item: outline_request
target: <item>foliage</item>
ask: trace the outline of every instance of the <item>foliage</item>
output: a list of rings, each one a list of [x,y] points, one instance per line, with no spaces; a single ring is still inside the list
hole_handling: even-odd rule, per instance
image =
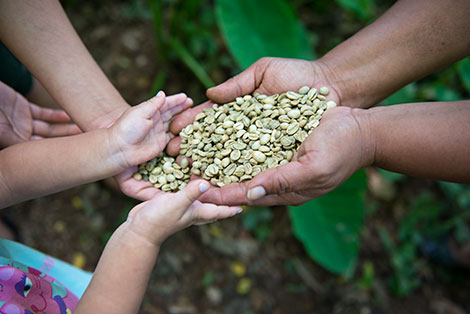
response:
[[[151,7],[162,68],[154,82],[154,91],[160,89],[170,75],[164,65],[173,62],[184,63],[205,88],[214,85],[214,74],[224,67],[233,74],[237,69],[236,62],[243,69],[261,57],[272,56],[313,59],[315,55],[311,38],[321,38],[315,28],[315,33],[307,31],[293,8],[306,8],[321,15],[330,15],[324,20],[332,20],[332,16],[342,10],[349,19],[345,24],[354,22],[362,26],[377,17],[384,3],[374,0],[337,0],[335,5],[327,1],[245,0],[217,0],[213,3],[205,0],[171,1],[167,0],[146,0]],[[358,233],[362,224],[364,207],[363,196],[366,190],[364,173],[360,172],[336,190],[299,208],[290,208],[294,231],[312,258],[328,269],[337,273],[352,275],[359,247]],[[443,213],[430,210],[419,210],[420,206],[414,205],[413,210],[399,225],[400,231],[395,243],[385,230],[381,232],[381,237],[388,250],[395,278],[394,291],[399,295],[409,293],[418,284],[413,277],[419,270],[421,263],[417,256],[417,248],[424,234],[429,234],[433,228],[424,228],[418,221],[425,221],[443,230],[439,222]],[[382,105],[434,100],[458,100],[470,92],[470,57],[455,65],[417,82],[411,83],[383,101]],[[244,227],[252,232],[261,241],[269,236],[271,216],[268,208],[253,208],[243,216]],[[468,238],[467,218],[453,212],[447,218],[444,230],[459,229],[459,238]],[[351,30],[339,31],[339,27],[328,24],[327,38],[335,38],[335,45],[351,34]],[[391,183],[403,182],[406,177],[402,175],[380,170],[382,176]],[[141,5],[142,0],[133,0],[128,14],[142,14]],[[440,184],[443,190],[456,191],[459,185]],[[364,273],[364,284],[369,285],[370,267]],[[460,202],[465,202],[469,197],[464,193],[459,196]],[[321,43],[323,48],[332,46],[331,41]],[[232,54],[233,59],[226,54],[225,47]],[[225,45],[221,42],[220,38],[225,39]]]
[[[457,63],[456,67],[461,80],[463,85],[464,85],[467,92],[470,93],[470,57],[468,57],[464,59]]]
[[[270,225],[272,218],[272,210],[268,207],[248,207],[244,214],[242,218],[244,228],[248,230],[254,234],[258,240],[262,242],[268,238],[271,232]]]
[[[201,83],[206,88],[213,87],[214,83],[209,74],[218,65],[218,61],[222,58],[215,58],[219,53],[220,48],[217,41],[213,41],[217,33],[214,12],[211,4],[203,0],[174,1],[162,0],[147,0],[151,10],[155,29],[159,60],[161,61],[162,67],[154,82],[152,92],[153,94],[165,85],[169,70],[165,68],[173,62],[177,62],[182,61]]]
[[[239,64],[243,69],[246,68],[261,57],[267,56],[280,57],[289,57],[305,59],[313,59],[313,53],[308,41],[307,33],[290,5],[285,0],[240,0],[236,1],[226,0],[218,0],[216,3],[216,11],[218,23],[223,34],[228,47]]]
[[[367,291],[371,291],[374,283],[375,275],[375,270],[374,265],[371,261],[367,260],[362,264],[362,276],[358,282],[358,286]]]
[[[382,105],[390,105],[404,103],[426,101],[457,101],[465,98],[464,95],[470,93],[470,58],[466,58],[454,65],[437,73],[433,74],[426,78],[417,82],[413,82],[399,90],[380,103]]]
[[[397,245],[394,243],[386,229],[382,228],[378,230],[380,237],[384,246],[388,251],[390,258],[389,262],[392,268],[393,274],[389,280],[389,286],[392,293],[397,296],[403,296],[407,295],[420,285],[420,279],[418,275],[419,269],[421,268],[423,261],[418,260],[417,251],[417,243],[404,241]]]
[[[420,272],[425,262],[419,256],[419,249],[430,243],[435,243],[441,246],[447,244],[447,240],[451,235],[460,243],[470,243],[470,186],[445,182],[439,182],[447,199],[443,201],[427,191],[421,193],[414,201],[408,214],[399,221],[396,241],[394,242],[388,232],[383,228],[379,229],[379,234],[383,243],[389,254],[393,274],[389,282],[391,291],[398,296],[404,296],[409,294],[420,285]]]
[[[358,172],[340,186],[333,191],[319,198],[298,207],[289,207],[295,235],[301,240],[310,256],[330,271],[348,276],[353,274],[358,253],[359,243],[359,233],[364,217],[364,208],[363,199],[366,188],[364,170]]]
[[[336,2],[345,10],[357,16],[360,21],[367,22],[371,20],[376,17],[376,13],[377,11],[375,3],[373,0],[337,0]]]
[[[363,212],[362,195],[366,189],[364,172],[359,172],[335,191],[317,200],[312,201],[298,208],[290,208],[291,217],[295,234],[303,243],[311,257],[331,271],[342,274],[351,275],[354,268],[358,250],[358,232],[363,222]],[[313,51],[308,44],[307,34],[294,12],[287,2],[281,0],[271,1],[266,0],[260,1],[243,0],[239,1],[217,0],[216,5],[218,22],[226,40],[227,44],[238,63],[245,68],[258,59],[265,56],[287,57],[312,59]],[[259,19],[259,12],[263,12],[263,18]]]

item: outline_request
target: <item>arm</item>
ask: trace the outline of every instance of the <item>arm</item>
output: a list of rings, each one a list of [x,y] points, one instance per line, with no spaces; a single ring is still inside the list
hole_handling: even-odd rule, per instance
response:
[[[107,244],[96,269],[90,284],[82,297],[73,313],[77,314],[86,313],[110,313],[121,314],[137,313],[143,298],[149,277],[155,263],[160,246],[167,237],[175,232],[193,224],[200,224],[219,219],[227,218],[241,212],[241,208],[203,204],[196,201],[208,188],[208,184],[201,180],[192,182],[184,189],[175,194],[165,194],[138,205],[129,213],[128,220],[117,229]]]
[[[67,189],[82,184],[98,180],[120,172],[123,168],[119,163],[118,155],[120,151],[109,145],[109,132],[107,128],[78,135],[58,138],[30,141],[14,145],[0,151],[0,208],[6,207],[19,202]]]
[[[28,199],[59,191],[81,184],[94,181],[117,174],[124,170],[149,160],[158,155],[165,147],[170,137],[168,133],[168,122],[174,115],[187,107],[187,97],[183,94],[168,97],[166,102],[164,93],[160,92],[157,96],[125,112],[111,128],[101,129],[74,136],[26,142],[8,147],[0,152],[0,208]]]
[[[456,102],[437,102],[417,103],[374,108],[360,113],[360,123],[366,126],[371,137],[376,137],[370,142],[374,143],[374,165],[391,171],[408,174],[412,176],[463,183],[470,183],[470,101],[460,101]]]
[[[283,166],[265,171],[249,181],[227,185],[219,189],[212,189],[202,196],[201,201],[222,204],[233,204],[268,205],[289,204],[298,205],[327,193],[337,187],[359,169],[373,165],[389,170],[419,177],[464,183],[470,183],[470,133],[468,129],[470,122],[470,101],[450,102],[415,103],[368,109],[354,109],[343,107],[332,108],[326,111],[318,128],[313,131],[302,144],[293,161]]]
[[[468,36],[470,29],[470,2],[466,0],[401,0],[396,3],[383,15],[379,19],[356,34],[335,48],[318,61],[325,66],[332,82],[340,94],[341,104],[346,106],[367,108],[376,104],[402,87],[429,74],[452,64],[470,54],[470,40]]]
[[[112,85],[90,55],[73,28],[58,1],[54,0],[42,0],[16,1],[0,0],[0,39],[26,66],[41,82],[52,96],[83,130],[107,127],[113,123],[129,106]]]
[[[257,92],[270,95],[296,89],[305,85],[312,87],[329,86],[330,92],[329,99],[343,106],[366,108],[373,106],[407,84],[455,62],[470,54],[470,41],[468,37],[470,30],[470,1],[464,0],[400,0],[380,18],[332,50],[323,57],[315,61],[275,58],[262,58],[238,75],[207,91],[208,98],[217,103],[226,103],[240,96]],[[212,105],[207,103],[187,111],[175,118],[170,127],[173,134],[178,134],[183,127],[193,122],[194,118],[203,108]],[[169,143],[168,153],[175,156],[179,151],[180,139],[176,138]]]

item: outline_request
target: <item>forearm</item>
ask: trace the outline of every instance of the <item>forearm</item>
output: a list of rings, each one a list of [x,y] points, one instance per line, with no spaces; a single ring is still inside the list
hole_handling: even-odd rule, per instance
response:
[[[468,36],[470,32],[470,0],[401,0],[394,5],[380,18],[335,48],[317,62],[326,67],[329,74],[332,86],[336,86],[341,98],[341,104],[346,106],[366,108],[374,105],[405,85],[453,63],[470,54],[470,40]]]
[[[54,0],[40,0],[18,1],[0,0],[0,38],[41,82],[52,96],[83,130],[88,130],[107,126],[116,119],[129,107],[95,62],[73,28],[58,1]]]
[[[151,272],[154,266],[158,253],[159,248],[153,244],[147,241],[129,229],[129,222],[124,222],[115,232],[107,244],[98,264],[91,282],[80,301],[73,314],[88,313],[108,313],[122,314],[137,313],[143,298]]]
[[[358,119],[373,140],[373,150],[376,155],[370,160],[375,160],[373,165],[389,170],[413,176],[426,178],[464,183],[470,183],[470,101],[462,101],[458,102],[435,102],[406,104],[387,107],[379,107],[361,111]]]
[[[67,189],[85,183],[91,182],[117,174],[125,168],[121,164],[120,151],[109,144],[109,137],[107,128],[74,136],[31,141],[14,145],[0,151],[0,209],[18,202]]]

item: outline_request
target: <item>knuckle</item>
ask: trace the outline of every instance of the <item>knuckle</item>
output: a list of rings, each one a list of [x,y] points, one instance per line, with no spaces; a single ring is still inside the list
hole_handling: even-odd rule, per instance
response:
[[[287,174],[283,172],[278,172],[274,178],[275,188],[276,186],[276,191],[278,194],[282,194],[290,192],[295,188],[294,186],[291,182]]]

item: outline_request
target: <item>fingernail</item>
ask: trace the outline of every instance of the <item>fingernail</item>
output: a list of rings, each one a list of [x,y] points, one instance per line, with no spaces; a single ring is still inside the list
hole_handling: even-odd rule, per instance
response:
[[[201,193],[202,193],[206,192],[209,188],[209,185],[208,187],[207,183],[204,182],[199,184],[199,189]]]
[[[252,200],[250,201],[256,200],[266,195],[266,193],[265,189],[261,186],[256,186],[258,187],[253,188],[248,191],[247,196],[248,200]]]
[[[239,209],[236,213],[237,214],[239,214],[243,212],[243,209]]]
[[[161,97],[163,93],[164,92],[160,90],[156,95],[156,97]]]

